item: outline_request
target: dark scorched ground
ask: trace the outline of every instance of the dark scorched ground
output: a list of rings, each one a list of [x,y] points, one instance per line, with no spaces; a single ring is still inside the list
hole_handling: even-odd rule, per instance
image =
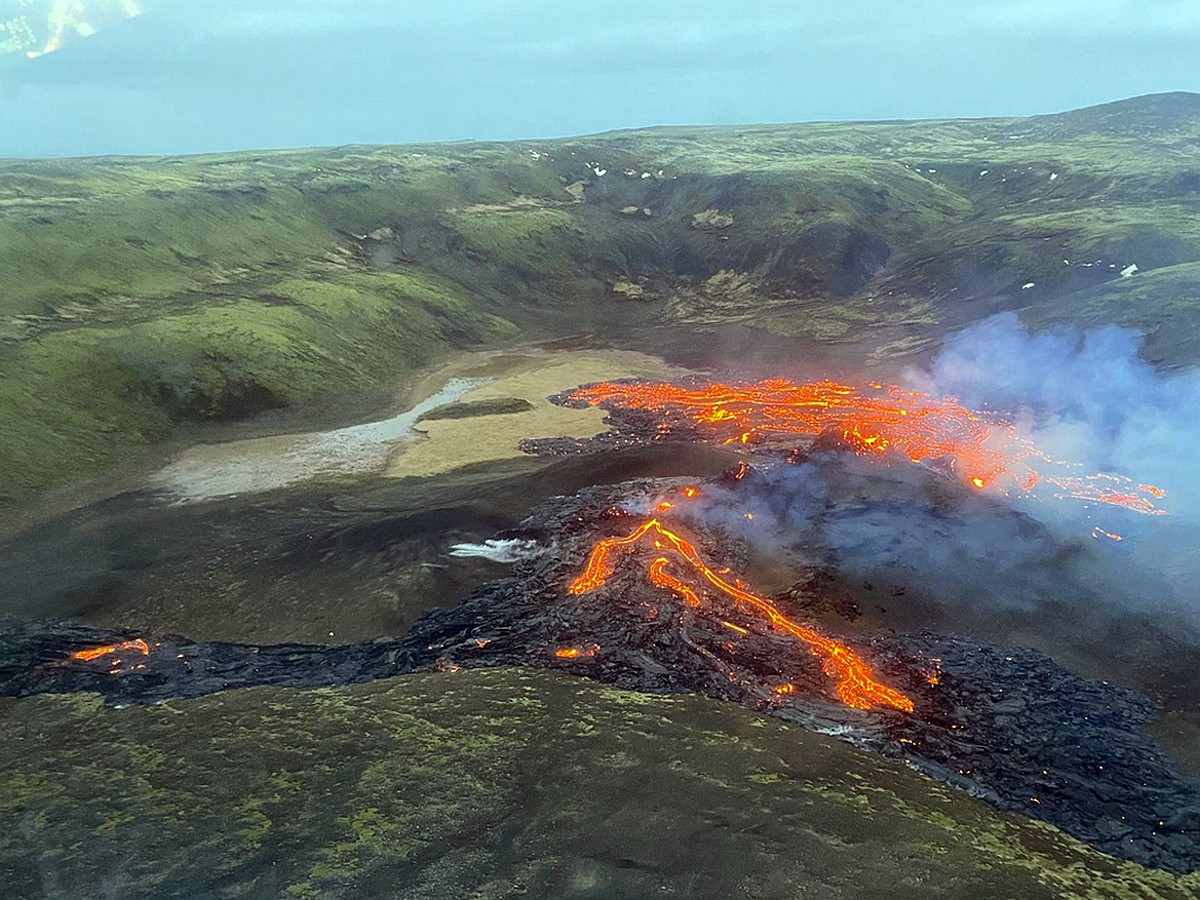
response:
[[[1144,729],[1151,704],[1136,692],[1074,676],[1041,652],[934,634],[882,635],[847,642],[871,664],[879,680],[908,694],[915,702],[915,713],[853,710],[837,702],[829,679],[805,645],[742,612],[707,603],[695,610],[645,579],[646,553],[622,554],[609,584],[581,597],[565,592],[599,537],[627,534],[645,518],[626,511],[661,494],[664,484],[645,481],[590,489],[540,505],[509,537],[534,542],[536,550],[513,563],[513,577],[483,585],[465,605],[428,612],[405,636],[342,646],[199,643],[179,637],[152,637],[73,625],[11,626],[0,635],[0,694],[18,697],[50,692],[100,692],[110,704],[145,704],[261,684],[307,688],[363,682],[418,671],[513,665],[561,669],[623,688],[653,693],[693,692],[749,706],[894,757],[1006,809],[1045,821],[1110,854],[1178,873],[1200,867],[1200,787],[1175,773]],[[737,542],[695,529],[688,531],[711,564],[739,567]],[[124,651],[116,657],[80,663],[67,658],[72,651],[145,636],[152,652]],[[751,630],[736,636],[721,621],[727,615]],[[564,647],[581,651],[574,659],[555,655]],[[796,688],[783,696],[773,689],[786,682]]]

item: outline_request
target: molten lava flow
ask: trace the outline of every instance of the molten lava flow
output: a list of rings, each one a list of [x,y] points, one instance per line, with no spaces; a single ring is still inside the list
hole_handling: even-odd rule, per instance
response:
[[[658,557],[651,564],[648,571],[648,576],[653,585],[672,591],[691,607],[699,607],[701,602],[698,593],[684,582],[667,573],[665,569],[670,561],[665,557]]]
[[[664,418],[680,417],[724,444],[750,444],[758,440],[837,434],[859,455],[900,454],[914,462],[947,460],[963,482],[978,489],[1014,487],[1027,493],[1043,482],[1056,488],[1058,496],[1124,507],[1148,515],[1163,514],[1154,502],[1164,497],[1162,489],[1114,475],[1058,475],[1064,464],[1055,462],[1018,434],[1013,425],[992,414],[973,411],[955,401],[873,381],[864,390],[830,381],[795,383],[785,379],[772,379],[738,386],[718,383],[698,387],[646,382],[603,382],[574,390],[569,398],[594,405],[651,410]]]
[[[128,650],[133,650],[149,656],[150,649],[145,640],[139,638],[134,640],[86,649],[70,653],[68,659],[72,661],[93,661]]]
[[[583,647],[572,646],[556,648],[553,652],[556,657],[563,659],[575,659],[591,657],[595,656],[600,649],[598,645],[593,644]]]
[[[869,668],[852,650],[817,632],[786,617],[771,601],[752,592],[740,581],[728,582],[706,564],[690,542],[669,530],[657,519],[649,519],[628,536],[602,539],[593,548],[584,570],[567,588],[572,595],[584,594],[604,585],[615,570],[614,553],[631,552],[644,541],[657,550],[671,550],[713,589],[736,603],[765,615],[774,626],[806,643],[813,654],[822,657],[825,672],[835,680],[837,694],[845,705],[857,708],[889,707],[907,712],[913,711],[913,703],[907,696],[875,681]],[[658,556],[649,564],[648,577],[654,585],[673,591],[690,605],[699,606],[701,594],[665,569],[671,563],[666,556]],[[736,632],[747,633],[744,627],[722,622]]]

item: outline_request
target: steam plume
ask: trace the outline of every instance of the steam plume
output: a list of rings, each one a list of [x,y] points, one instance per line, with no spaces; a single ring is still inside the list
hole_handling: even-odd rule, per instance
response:
[[[1187,610],[1200,617],[1200,601],[1191,589],[1200,577],[1200,552],[1196,551],[1200,494],[1195,449],[1200,439],[1200,373],[1160,373],[1137,356],[1140,335],[1117,327],[1082,333],[1069,329],[1030,334],[1013,315],[1002,315],[952,337],[927,371],[910,370],[904,378],[911,387],[1011,418],[1019,432],[1052,457],[1078,465],[1079,472],[1130,475],[1163,488],[1165,516],[1144,516],[1121,508],[1069,499],[970,492],[955,488],[926,466],[885,466],[847,454],[819,454],[798,466],[778,465],[761,472],[754,483],[710,490],[690,510],[759,546],[774,541],[805,562],[834,561],[844,574],[913,584],[957,604],[1037,606],[1053,603],[1126,603]]]

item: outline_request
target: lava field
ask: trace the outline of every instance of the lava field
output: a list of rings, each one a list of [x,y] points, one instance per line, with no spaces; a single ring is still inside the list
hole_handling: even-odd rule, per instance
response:
[[[532,548],[513,563],[513,577],[483,585],[465,605],[429,612],[405,636],[342,646],[291,645],[253,646],[96,630],[76,625],[10,627],[0,648],[0,694],[19,697],[49,692],[99,691],[110,704],[144,704],[262,684],[303,688],[363,682],[418,671],[452,672],[464,667],[521,666],[554,668],[627,689],[653,693],[696,693],[744,705],[895,758],[1000,807],[1044,820],[1111,854],[1174,872],[1200,867],[1200,787],[1174,772],[1143,728],[1151,704],[1135,692],[1075,676],[1038,651],[996,646],[961,636],[924,633],[847,638],[800,626],[848,653],[885,692],[860,704],[848,702],[827,652],[785,627],[789,598],[763,598],[729,572],[744,564],[743,549],[725,531],[707,529],[674,506],[710,489],[756,491],[755,469],[739,465],[713,484],[646,481],[591,488],[544,503],[507,537]],[[728,583],[769,605],[763,609],[711,588],[663,539],[620,544],[646,522],[644,508],[687,535],[686,544]],[[579,585],[605,540],[625,547],[603,565],[603,583]]]
[[[711,492],[720,495],[724,513],[749,519],[778,485],[763,473],[795,469],[794,463],[865,456],[920,464],[937,488],[980,497],[1051,488],[1054,495],[1159,516],[1160,489],[1115,476],[1068,474],[998,418],[900,389],[873,384],[866,393],[825,381],[802,386],[780,380],[745,386],[619,382],[588,386],[553,399],[567,405],[603,405],[613,430],[588,440],[545,439],[524,442],[525,452],[547,455],[595,453],[668,440],[740,445],[746,457],[717,480],[642,480],[581,490],[540,504],[516,529],[495,536],[515,548],[511,577],[483,585],[461,606],[427,612],[405,635],[344,646],[207,643],[66,625],[9,627],[0,644],[0,693],[11,696],[83,691],[100,692],[111,704],[144,704],[262,684],[306,688],[362,682],[420,671],[454,672],[464,667],[517,666],[553,668],[630,690],[652,693],[694,693],[750,707],[888,756],[1005,809],[1043,820],[1108,853],[1179,873],[1200,867],[1200,786],[1175,773],[1146,730],[1151,702],[1131,690],[1074,675],[1037,650],[999,646],[958,634],[837,633],[839,619],[807,622],[804,598],[838,608],[817,570],[802,572],[796,588],[768,598],[743,579],[751,553],[746,539],[702,511]]]

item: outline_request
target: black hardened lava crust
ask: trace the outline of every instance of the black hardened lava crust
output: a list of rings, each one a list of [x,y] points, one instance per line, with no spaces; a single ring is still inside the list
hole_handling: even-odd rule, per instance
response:
[[[462,606],[428,612],[405,636],[343,646],[293,645],[256,646],[151,637],[73,625],[11,626],[0,638],[0,693],[11,696],[84,691],[102,693],[111,704],[143,704],[255,685],[314,687],[357,683],[418,671],[509,665],[555,668],[632,690],[654,693],[696,692],[749,706],[896,758],[1007,810],[1045,821],[1106,852],[1176,873],[1200,868],[1200,788],[1172,770],[1144,728],[1151,704],[1137,693],[1077,677],[1035,650],[999,647],[960,636],[924,634],[879,636],[846,642],[871,665],[880,680],[912,697],[915,712],[855,710],[838,703],[819,660],[800,642],[765,625],[733,641],[717,606],[690,607],[644,578],[644,560],[624,555],[607,585],[575,597],[565,590],[601,537],[626,534],[642,520],[624,510],[661,492],[662,484],[638,482],[592,488],[542,504],[509,536],[535,542],[536,550],[513,565],[513,577],[484,585]],[[151,652],[129,651],[115,667],[112,661],[70,662],[72,651],[144,636]],[[716,564],[737,566],[736,549],[694,527],[689,533],[702,553]],[[786,681],[795,689],[782,696],[772,688]],[[558,655],[564,647],[580,649],[574,657]]]

